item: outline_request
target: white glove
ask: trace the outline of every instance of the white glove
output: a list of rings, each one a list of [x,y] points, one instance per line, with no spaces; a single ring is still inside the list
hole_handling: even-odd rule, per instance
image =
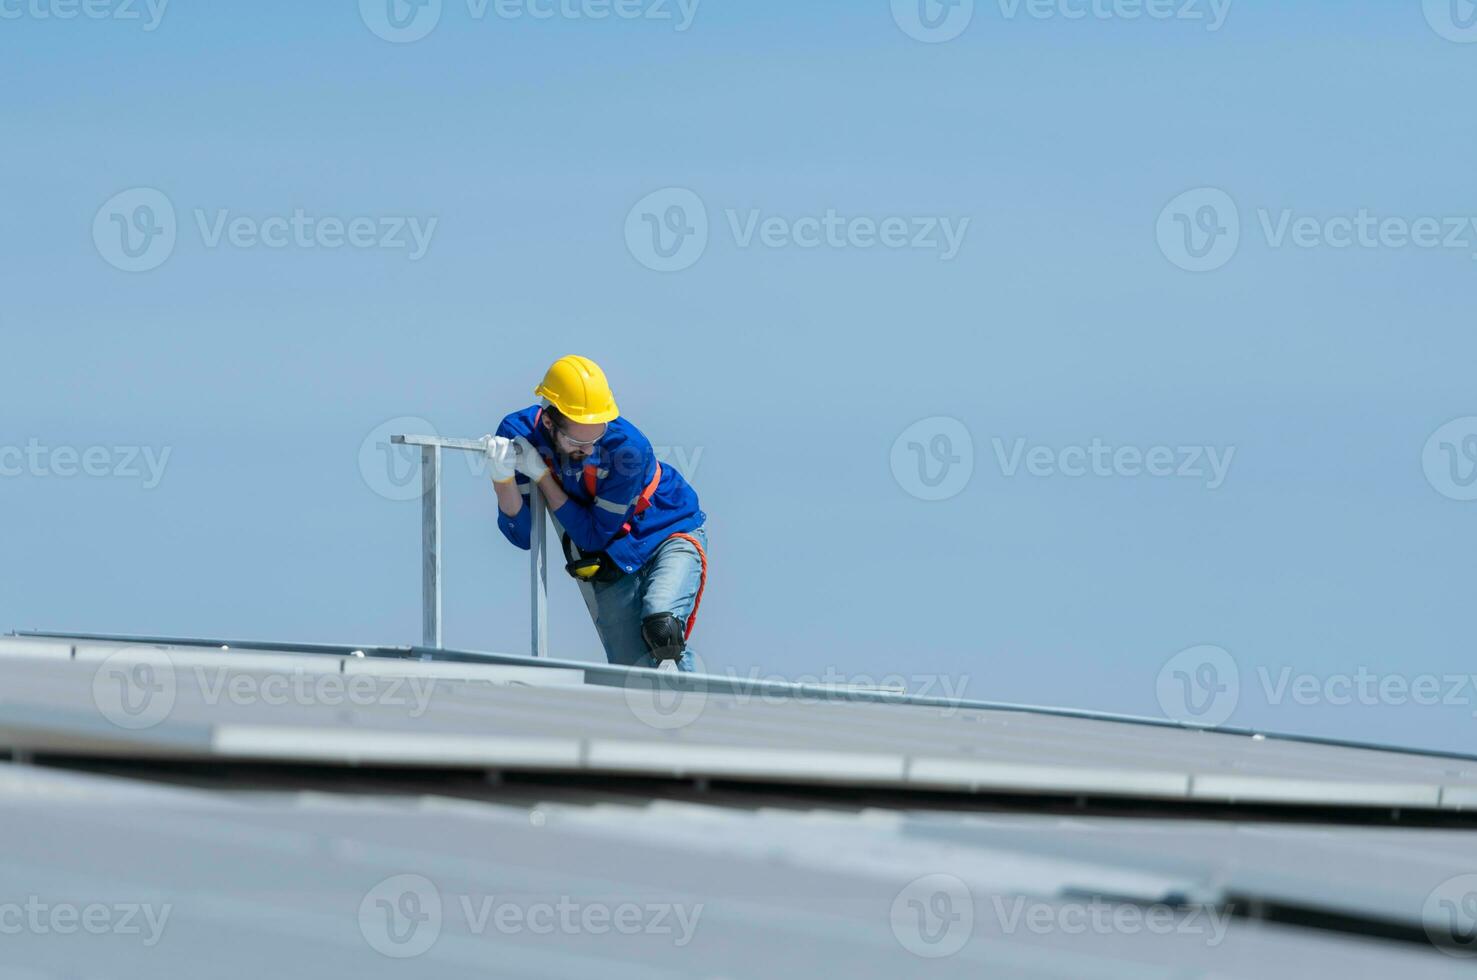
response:
[[[519,436],[514,441],[516,452],[516,469],[535,483],[539,482],[548,472],[548,467],[535,447],[525,437]]]
[[[492,480],[497,483],[505,483],[514,479],[517,468],[517,451],[513,440],[501,436],[486,435],[480,440],[483,444]]]

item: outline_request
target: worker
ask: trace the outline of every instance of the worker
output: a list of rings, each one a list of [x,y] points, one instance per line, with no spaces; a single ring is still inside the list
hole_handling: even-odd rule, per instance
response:
[[[509,415],[483,443],[499,506],[499,528],[512,545],[530,549],[530,493],[540,492],[560,533],[569,574],[578,581],[610,664],[658,668],[670,660],[684,673],[694,670],[693,652],[686,644],[695,624],[707,573],[706,519],[694,490],[672,464],[659,462],[647,437],[621,415],[605,374],[595,362],[573,354],[554,362],[535,391],[542,402]]]

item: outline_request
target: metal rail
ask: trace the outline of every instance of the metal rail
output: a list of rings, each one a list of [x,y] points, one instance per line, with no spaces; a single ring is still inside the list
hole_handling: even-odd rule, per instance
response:
[[[420,447],[422,484],[422,646],[438,650],[443,648],[442,514],[441,499],[442,450],[482,453],[485,448],[480,440],[448,438],[422,435],[391,435],[391,444]],[[546,507],[541,493],[533,486],[528,495],[531,511],[530,556],[531,632],[531,654],[535,657],[547,657],[547,548]]]

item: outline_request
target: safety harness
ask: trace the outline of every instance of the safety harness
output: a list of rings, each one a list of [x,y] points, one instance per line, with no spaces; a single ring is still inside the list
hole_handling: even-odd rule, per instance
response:
[[[566,558],[566,571],[577,580],[583,582],[611,582],[619,579],[623,573],[605,552],[576,556],[574,545],[566,532],[561,542]],[[667,537],[687,540],[698,552],[701,568],[699,587],[685,626],[684,639],[690,638],[695,626],[706,583],[708,564],[705,550],[696,536],[683,532],[674,532]],[[654,476],[637,498],[633,506],[632,519],[625,522],[612,541],[629,535],[632,530],[632,522],[650,508],[662,478],[662,465],[657,461]],[[596,499],[599,471],[593,463],[584,465],[582,476],[584,488],[592,500]],[[550,456],[544,456],[545,464],[556,473],[555,462]],[[535,418],[535,427],[539,424],[542,414],[542,409]]]
[[[606,583],[618,580],[623,572],[603,551],[577,556],[570,537],[566,532],[561,541],[566,559],[566,571],[578,580]],[[657,463],[654,477],[637,498],[633,508],[632,521],[648,510],[659,485],[662,473],[661,464]],[[598,469],[592,464],[587,464],[583,470],[583,486],[593,501],[597,494]],[[632,522],[627,520],[612,541],[626,536],[632,531]],[[552,462],[546,460],[546,464],[552,468]]]

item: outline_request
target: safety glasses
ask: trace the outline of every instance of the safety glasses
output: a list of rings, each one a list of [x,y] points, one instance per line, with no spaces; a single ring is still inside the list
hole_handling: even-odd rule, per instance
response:
[[[590,450],[603,438],[609,426],[602,426],[601,434],[591,441],[581,441],[570,438],[562,429],[556,429],[555,434],[557,443],[569,450]]]

